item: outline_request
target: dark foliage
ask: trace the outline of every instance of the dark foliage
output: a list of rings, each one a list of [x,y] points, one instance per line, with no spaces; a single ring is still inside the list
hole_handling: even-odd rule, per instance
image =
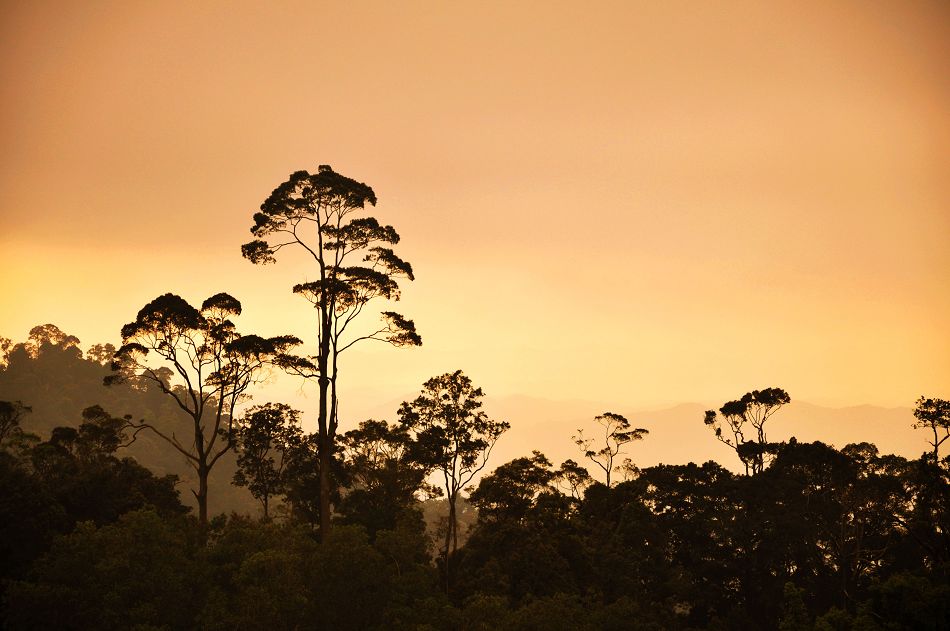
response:
[[[159,384],[127,378],[126,394],[104,406],[88,404],[72,425],[30,425],[78,395],[69,389],[101,379],[109,349],[96,347],[84,358],[75,340],[49,325],[35,329],[30,341],[11,348],[0,381],[6,430],[0,453],[0,561],[5,629],[475,629],[814,630],[950,629],[950,477],[946,462],[931,450],[917,461],[879,453],[874,444],[858,443],[839,449],[820,443],[768,443],[764,422],[788,397],[777,389],[750,393],[719,411],[730,427],[756,435],[731,442],[751,475],[737,475],[715,463],[625,468],[627,480],[609,485],[593,482],[586,470],[572,460],[556,467],[538,451],[494,468],[467,490],[459,482],[484,465],[490,447],[507,425],[490,421],[480,409],[481,392],[457,372],[430,381],[418,399],[402,406],[399,425],[369,420],[341,437],[339,457],[330,460],[334,527],[319,542],[321,461],[316,436],[302,433],[294,411],[277,403],[251,408],[236,432],[242,466],[237,481],[284,507],[271,518],[217,517],[203,528],[179,501],[174,476],[153,474],[125,451],[137,423],[106,411],[117,401],[153,406],[167,397]],[[438,471],[462,513],[478,516],[458,546],[449,546],[443,529],[438,552],[421,514],[439,505],[427,476]],[[941,400],[918,401],[918,420],[940,448],[943,417]],[[27,384],[38,394],[44,375],[73,375],[34,400],[10,386]],[[236,305],[224,294],[212,297],[202,308],[235,311]],[[621,423],[607,445],[609,455],[630,439]]]

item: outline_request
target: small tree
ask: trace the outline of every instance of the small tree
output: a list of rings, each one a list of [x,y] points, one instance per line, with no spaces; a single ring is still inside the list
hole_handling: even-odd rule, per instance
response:
[[[291,517],[296,521],[308,524],[312,528],[318,527],[321,521],[320,516],[321,512],[320,494],[321,464],[318,452],[318,434],[313,433],[304,435],[289,451],[285,470],[285,503]],[[331,500],[335,505],[338,499],[338,490],[334,484]],[[330,471],[330,478],[335,482],[338,478],[338,471]]]
[[[320,461],[320,528],[324,536],[330,524],[331,469],[338,423],[338,359],[340,354],[359,341],[375,339],[397,347],[421,345],[421,337],[416,333],[414,323],[395,312],[382,311],[382,325],[374,330],[354,333],[351,326],[369,302],[377,298],[399,300],[398,279],[414,279],[411,265],[401,259],[387,246],[399,243],[399,235],[392,226],[382,225],[374,218],[355,216],[369,204],[375,206],[377,197],[369,186],[336,173],[329,166],[321,165],[315,174],[298,170],[272,192],[255,215],[251,232],[257,239],[242,246],[242,255],[257,265],[274,262],[278,251],[287,247],[303,250],[316,264],[316,280],[296,285],[292,290],[307,299],[317,310],[317,354],[314,358],[315,376],[319,383],[318,450]]]
[[[287,485],[287,469],[294,450],[298,449],[303,437],[299,416],[300,412],[284,404],[270,403],[250,408],[238,423],[236,447],[238,468],[232,480],[236,486],[246,486],[254,497],[261,502],[264,518],[270,518],[269,508],[272,497],[285,493]]]
[[[743,464],[747,475],[759,473],[765,468],[769,447],[764,427],[768,419],[784,405],[790,402],[790,396],[781,388],[768,388],[760,391],[756,390],[746,394],[738,400],[727,402],[720,409],[721,419],[713,409],[706,412],[704,423],[713,429],[717,439],[734,450]],[[747,439],[745,433],[750,427],[756,433],[753,438]],[[723,430],[723,420],[730,435],[726,435]]]
[[[414,435],[419,460],[441,474],[449,510],[443,553],[448,584],[449,569],[448,565],[449,555],[458,548],[458,534],[457,503],[460,493],[486,465],[492,450],[500,435],[510,428],[509,422],[490,420],[482,409],[483,389],[473,387],[471,380],[459,370],[432,378],[425,382],[421,394],[411,402],[404,402],[398,412],[401,423]]]
[[[592,438],[585,438],[582,429],[578,429],[576,435],[571,438],[578,446],[585,456],[605,472],[606,476],[606,486],[611,487],[611,476],[613,471],[621,471],[623,466],[614,466],[615,459],[622,453],[622,446],[629,442],[642,439],[650,432],[642,428],[631,429],[629,421],[621,415],[610,412],[606,412],[594,418],[594,422],[603,428],[603,442],[601,443]],[[632,463],[624,464],[628,467],[632,467]],[[602,444],[602,448],[596,449]]]
[[[950,401],[937,398],[926,398],[922,396],[916,402],[914,414],[917,420],[912,426],[916,429],[929,429],[933,434],[933,439],[927,442],[933,447],[933,464],[939,464],[939,448],[950,436]]]
[[[560,468],[556,473],[554,480],[557,487],[567,494],[575,501],[580,501],[583,496],[584,490],[593,483],[593,479],[585,468],[572,459],[568,459],[562,463]]]
[[[346,490],[341,499],[339,509],[344,521],[359,523],[365,527],[372,539],[379,530],[394,530],[401,517],[417,506],[418,500],[441,496],[441,490],[425,481],[431,470],[430,465],[420,462],[407,427],[397,424],[391,425],[385,421],[368,420],[360,423],[359,427],[342,435],[340,442],[345,458],[344,474]]]
[[[172,431],[149,422],[129,423],[136,432],[147,430],[153,432],[184,456],[198,476],[198,490],[192,490],[198,505],[200,522],[206,525],[208,516],[208,477],[215,464],[233,447],[235,439],[234,411],[250,386],[256,382],[266,367],[273,366],[303,370],[310,363],[290,354],[288,350],[300,344],[300,340],[291,336],[264,338],[254,335],[241,336],[229,318],[241,314],[241,304],[229,294],[219,293],[205,300],[199,311],[180,297],[169,293],[155,299],[140,310],[135,320],[121,328],[123,346],[116,352],[112,366],[114,373],[105,379],[106,385],[121,383],[133,375],[152,381],[173,400],[190,421],[190,437],[180,438]],[[180,384],[172,384],[168,371],[161,370],[170,367]]]
[[[552,464],[541,452],[534,450],[531,457],[517,458],[496,468],[492,473],[482,478],[477,487],[470,495],[469,500],[479,509],[479,523],[508,521],[522,522],[541,494],[559,494],[553,484],[557,474],[552,468]]]

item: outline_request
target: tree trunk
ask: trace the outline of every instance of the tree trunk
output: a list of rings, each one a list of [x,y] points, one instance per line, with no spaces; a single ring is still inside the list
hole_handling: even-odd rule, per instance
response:
[[[329,473],[331,453],[329,437],[322,434],[319,440],[318,445],[319,463],[320,469],[319,473],[320,487],[320,540],[325,541],[330,529],[330,477]]]
[[[456,495],[452,495],[448,497],[449,511],[446,527],[446,532],[444,554],[444,566],[446,593],[448,593],[451,584],[449,567],[453,538],[457,547],[457,538],[455,534],[457,528]]]
[[[320,469],[319,473],[320,493],[320,541],[326,541],[330,528],[330,477],[329,473],[332,444],[329,422],[329,391],[330,379],[328,373],[329,368],[331,327],[327,309],[325,292],[321,299],[320,307],[321,319],[321,330],[318,361],[319,379],[318,453]],[[326,278],[322,271],[321,276]]]
[[[208,498],[208,478],[209,470],[204,464],[200,464],[197,469],[199,481],[199,487],[198,491],[195,495],[198,504],[199,518],[199,522],[202,527],[208,526],[208,508],[207,504]]]
[[[319,381],[320,388],[318,454],[319,466],[320,501],[319,505],[320,519],[320,540],[325,541],[330,528],[330,479],[329,475],[330,461],[330,444],[327,423],[327,392],[328,380],[324,377],[322,372]],[[321,357],[321,364],[326,365]]]

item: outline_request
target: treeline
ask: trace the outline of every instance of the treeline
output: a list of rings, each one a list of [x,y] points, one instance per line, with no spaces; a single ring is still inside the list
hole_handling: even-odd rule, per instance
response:
[[[104,380],[113,373],[111,365],[116,349],[112,344],[93,344],[84,350],[79,339],[50,324],[34,326],[26,340],[16,343],[0,337],[0,401],[21,402],[31,410],[22,417],[26,431],[47,438],[55,427],[67,425],[77,427],[86,408],[97,406],[120,418],[128,415],[133,422],[148,419],[159,422],[168,433],[186,437],[193,431],[182,412],[154,381],[143,379],[131,380],[122,387],[104,387]],[[150,432],[139,432],[132,443],[123,449],[122,453],[133,458],[159,476],[173,475],[178,476],[186,504],[195,505],[195,499],[188,490],[197,487],[197,474],[169,444]],[[211,505],[214,512],[253,512],[257,503],[246,489],[229,484],[236,469],[236,457],[232,450],[218,464],[220,475],[212,479]]]
[[[882,453],[866,442],[836,449],[821,443],[769,443],[765,423],[789,398],[778,388],[755,391],[706,415],[711,437],[733,448],[745,474],[735,474],[715,462],[640,468],[622,456],[625,443],[649,436],[617,414],[605,413],[576,438],[579,459],[555,465],[537,452],[501,465],[475,482],[507,425],[487,418],[480,409],[481,391],[459,372],[427,381],[418,397],[396,411],[397,422],[367,421],[343,435],[331,465],[333,526],[320,541],[319,453],[293,409],[277,403],[248,408],[235,425],[231,467],[212,472],[210,496],[226,485],[250,490],[260,517],[214,512],[206,525],[181,503],[180,492],[199,483],[151,471],[125,454],[147,436],[133,410],[150,415],[168,395],[136,381],[106,389],[97,385],[109,371],[99,357],[114,352],[96,345],[83,356],[75,339],[50,326],[35,328],[29,341],[7,346],[0,381],[0,411],[0,554],[4,626],[14,629],[733,629],[950,629],[950,478],[940,451],[950,420],[946,401],[923,398],[917,405],[918,426],[926,429],[932,449],[916,461]],[[72,407],[85,400],[75,385],[86,382],[92,396],[114,397],[105,406],[88,405],[78,417]],[[457,520],[467,505],[478,511],[467,533],[452,523],[453,504]],[[443,506],[441,527],[428,527],[422,513],[440,500]],[[50,428],[48,415],[63,409],[59,424]]]
[[[849,630],[950,629],[950,465],[939,453],[950,432],[950,403],[936,398],[917,401],[918,426],[932,432],[931,451],[916,461],[880,454],[868,443],[838,449],[823,444],[771,443],[766,432],[768,419],[791,399],[780,387],[753,391],[698,419],[740,460],[743,476],[714,463],[638,468],[623,448],[649,432],[608,411],[574,436],[579,458],[555,465],[537,452],[490,469],[491,450],[509,426],[482,411],[482,391],[460,371],[435,376],[397,410],[394,422],[368,420],[346,433],[340,429],[338,390],[340,357],[355,344],[375,342],[404,348],[423,344],[412,319],[385,309],[374,324],[364,317],[378,302],[399,300],[402,283],[414,280],[413,266],[394,252],[400,234],[364,211],[378,202],[372,188],[321,165],[315,173],[295,171],[266,198],[252,218],[252,240],[240,247],[244,259],[266,265],[294,250],[309,266],[292,290],[314,306],[312,356],[298,354],[303,342],[293,335],[264,336],[237,330],[243,305],[228,293],[215,293],[196,305],[170,292],[150,300],[120,331],[121,346],[97,345],[82,353],[77,339],[51,325],[37,326],[23,344],[0,339],[0,578],[3,624],[10,629],[320,629],[332,630],[625,629]],[[247,394],[274,370],[314,382],[319,393],[312,434],[302,430],[299,412],[279,402],[247,407]]]

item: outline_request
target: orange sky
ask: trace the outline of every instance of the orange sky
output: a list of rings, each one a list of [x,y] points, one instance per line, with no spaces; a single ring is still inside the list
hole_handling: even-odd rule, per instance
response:
[[[380,201],[375,214],[403,235],[398,251],[418,272],[396,309],[415,319],[425,347],[406,351],[363,346],[346,360],[346,391],[356,410],[413,394],[432,375],[461,368],[491,394],[593,400],[629,407],[732,399],[753,388],[781,385],[795,398],[831,404],[911,405],[920,394],[950,398],[950,77],[950,13],[945,2],[414,2],[37,2],[0,4],[0,335],[23,340],[31,326],[49,321],[89,343],[118,340],[119,329],[150,299],[169,290],[195,302],[224,289],[244,302],[241,330],[265,334],[294,333],[312,342],[309,306],[289,289],[313,274],[301,261],[256,268],[239,256],[257,206],[290,172],[323,164],[374,187]]]

